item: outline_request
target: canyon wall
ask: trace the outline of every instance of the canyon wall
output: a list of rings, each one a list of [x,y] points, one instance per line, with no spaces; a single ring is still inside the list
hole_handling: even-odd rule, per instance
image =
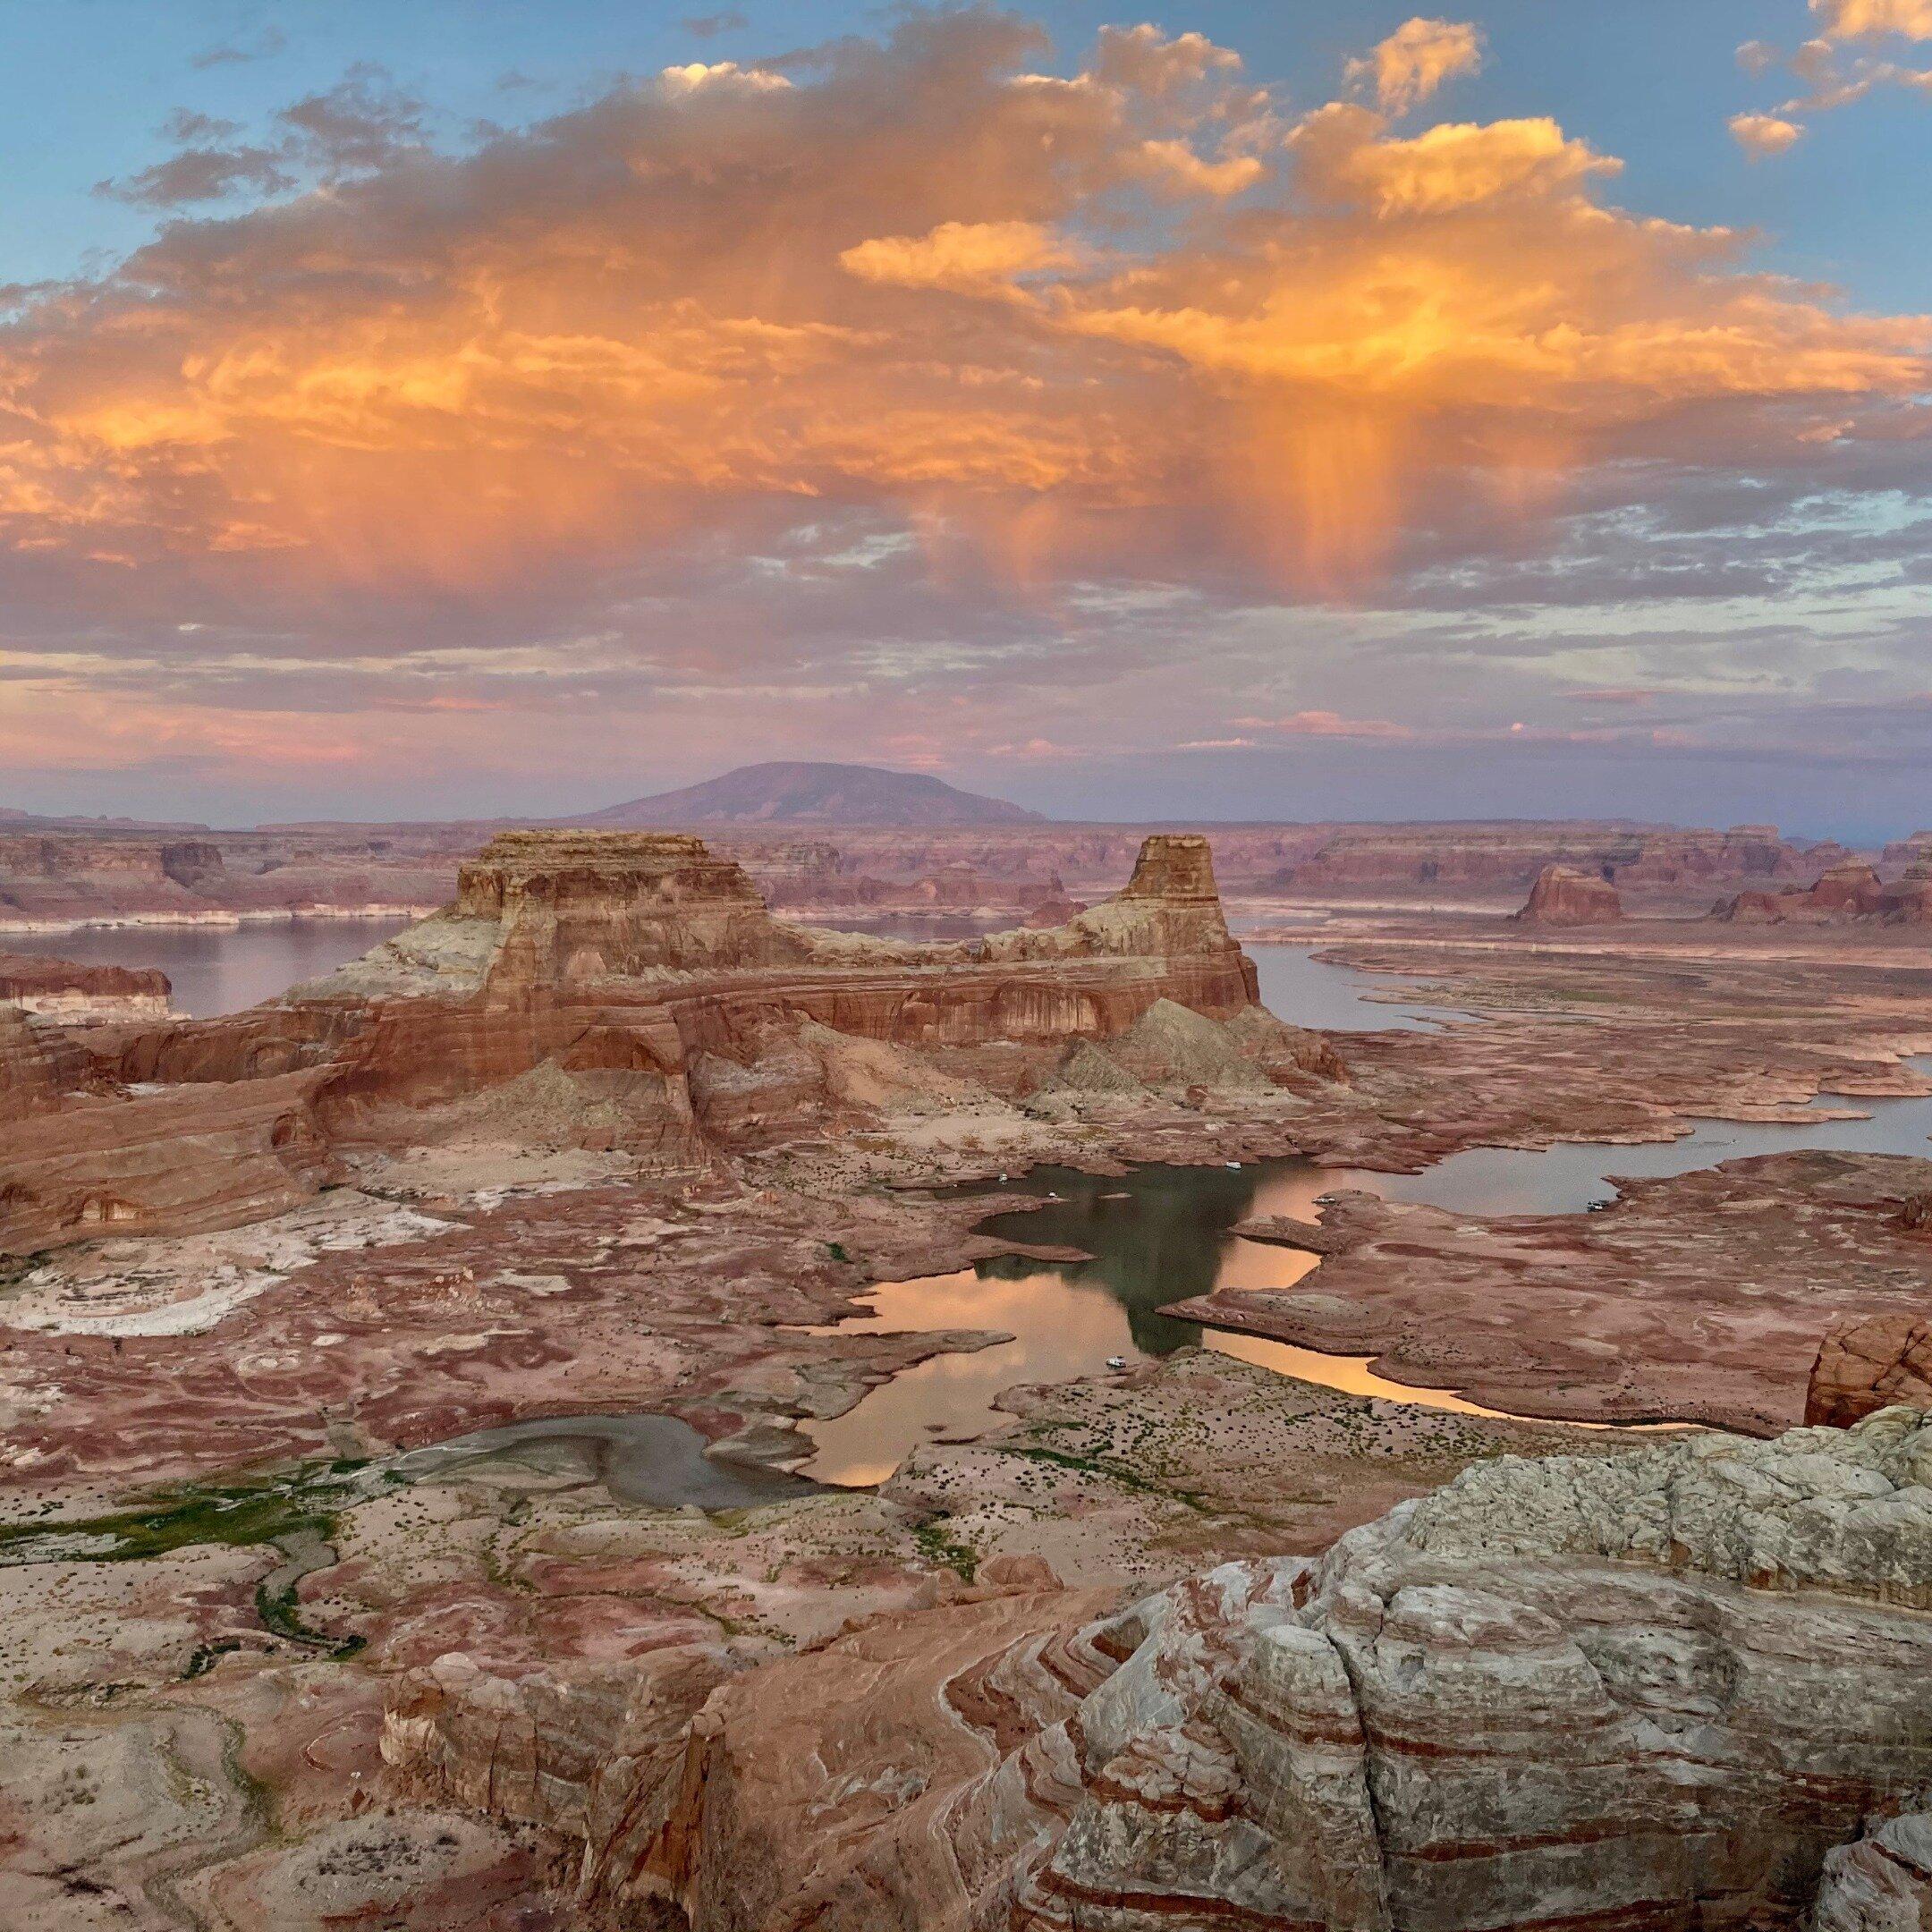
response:
[[[245,1013],[57,1035],[63,1054],[80,1054],[88,1090],[64,1098],[38,1069],[40,1028],[13,1038],[12,1084],[32,1099],[33,1128],[0,1147],[0,1253],[88,1238],[107,1221],[128,1232],[182,1232],[274,1211],[329,1180],[343,1152],[469,1137],[629,1151],[665,1171],[702,1167],[732,1145],[757,1145],[852,1113],[852,1084],[808,1032],[917,1053],[968,1052],[995,1044],[1019,1055],[1001,1078],[1046,1072],[1067,1041],[1119,1037],[1162,1002],[1219,1021],[1247,1013],[1255,999],[1254,968],[1227,931],[1204,840],[1157,835],[1145,841],[1127,890],[1063,925],[946,945],[912,945],[791,924],[773,916],[741,868],[689,836],[619,833],[504,833],[463,867],[454,902],[330,977]],[[1326,1063],[1258,1035],[1251,1051],[1297,1080]]]
[[[904,1932],[937,1924],[1053,1932],[1153,1932],[1157,1927],[1325,1928],[1334,1932],[1509,1932],[1555,1925],[1800,1927],[1817,1906],[1865,1927],[1922,1924],[1853,1910],[1891,1833],[1922,1844],[1932,1784],[1932,1420],[1893,1408],[1849,1430],[1801,1430],[1768,1444],[1703,1435],[1606,1458],[1499,1459],[1343,1537],[1324,1556],[1232,1563],[1114,1613],[1034,1563],[1004,1565],[942,1609],[884,1616],[805,1656],[745,1667],[715,1644],[693,1644],[568,1682],[450,1655],[393,1687],[383,1753],[402,1776],[429,1792],[543,1827],[572,1850],[590,1922],[644,1926],[662,1901],[708,1932]]]

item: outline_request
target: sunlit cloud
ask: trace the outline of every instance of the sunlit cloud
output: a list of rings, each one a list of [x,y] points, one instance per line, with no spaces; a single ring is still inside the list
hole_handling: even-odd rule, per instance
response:
[[[1731,117],[1727,127],[1739,144],[1752,158],[1762,158],[1786,151],[1801,138],[1804,131],[1799,124],[1777,115],[1741,113]]]
[[[1085,694],[1173,655],[1175,598],[1199,631],[1238,611],[1415,606],[1487,593],[1555,600],[1765,571],[1737,541],[1622,543],[1616,519],[1734,487],[1758,506],[1893,489],[1922,435],[1932,326],[1758,269],[1750,236],[1618,206],[1623,160],[1546,114],[1436,122],[1417,111],[1483,56],[1474,27],[1416,18],[1359,59],[1341,101],[1275,91],[1205,35],[1124,26],[1063,59],[1025,21],[962,9],[776,60],[678,64],[525,128],[443,139],[434,111],[371,71],[292,103],[259,129],[183,120],[172,153],[117,185],[140,206],[199,208],[104,274],[23,293],[0,338],[0,601],[21,662],[12,753],[59,707],[73,757],[97,729],[130,756],[143,717],[172,756],[272,762],[319,715],[316,757],[406,761],[431,728],[445,761],[480,757],[506,712],[537,719],[529,755],[558,758],[584,717],[717,709],[715,738],[860,728],[910,764],[960,755],[1046,762],[1092,749],[1042,692]],[[1283,685],[1148,728],[1162,745],[1414,738],[1378,695]],[[1799,123],[1760,114],[1732,123],[1753,154],[1791,145]],[[1232,619],[1225,680],[1261,678]],[[1594,550],[1581,564],[1561,546],[1585,514]]]
[[[1364,56],[1348,63],[1348,77],[1369,83],[1381,107],[1393,114],[1401,114],[1428,99],[1450,78],[1481,66],[1483,37],[1474,24],[1419,16],[1410,19]]]
[[[1868,38],[1890,34],[1918,39],[1932,39],[1932,0],[1809,0],[1810,10],[1818,19],[1822,38],[1838,40]]]

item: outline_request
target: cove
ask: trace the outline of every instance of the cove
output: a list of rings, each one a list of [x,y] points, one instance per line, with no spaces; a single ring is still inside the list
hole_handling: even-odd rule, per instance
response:
[[[1199,1344],[1286,1375],[1350,1393],[1473,1414],[1496,1415],[1445,1390],[1413,1387],[1374,1375],[1366,1358],[1335,1357],[1258,1337],[1214,1333],[1157,1313],[1163,1305],[1219,1290],[1285,1289],[1318,1267],[1318,1257],[1233,1236],[1233,1224],[1254,1214],[1319,1219],[1321,1196],[1347,1187],[1470,1214],[1577,1213],[1615,1196],[1614,1176],[1663,1176],[1756,1155],[1824,1147],[1927,1157],[1932,1150],[1932,1099],[1822,1096],[1819,1107],[1857,1106],[1868,1117],[1772,1124],[1699,1120],[1681,1140],[1660,1143],[1561,1143],[1543,1150],[1474,1148],[1411,1176],[1325,1166],[1295,1156],[1233,1168],[1142,1165],[1118,1178],[1049,1165],[1004,1182],[953,1190],[953,1198],[1044,1200],[1034,1211],[989,1215],[980,1232],[1030,1244],[1075,1247],[1094,1258],[1073,1263],[997,1255],[950,1275],[880,1284],[861,1299],[869,1312],[840,1326],[852,1334],[981,1329],[1013,1337],[973,1353],[931,1357],[871,1391],[843,1416],[802,1425],[815,1447],[801,1471],[826,1483],[879,1482],[922,1441],[974,1436],[1001,1421],[992,1402],[1004,1387],[1104,1374],[1114,1359],[1132,1362]],[[1932,1055],[1908,1062],[1914,1071],[1932,1073]]]
[[[1253,1213],[1316,1216],[1318,1197],[1339,1183],[1336,1171],[1292,1157],[1233,1168],[1144,1165],[1116,1177],[1047,1165],[993,1187],[955,1190],[955,1198],[1032,1198],[1046,1204],[1030,1212],[991,1215],[980,1231],[1015,1241],[1080,1248],[1092,1260],[1046,1263],[1017,1256],[994,1256],[953,1274],[878,1284],[861,1299],[872,1312],[839,1325],[842,1333],[905,1333],[962,1327],[1003,1332],[1013,1338],[971,1353],[932,1356],[873,1389],[843,1416],[801,1425],[815,1446],[801,1472],[827,1484],[860,1485],[881,1481],[922,1441],[977,1435],[1002,1419],[991,1404],[1001,1391],[1021,1382],[1059,1382],[1106,1372],[1110,1359],[1140,1361],[1199,1344],[1326,1386],[1472,1414],[1493,1414],[1448,1391],[1411,1387],[1373,1375],[1365,1358],[1337,1358],[1264,1338],[1218,1335],[1157,1313],[1160,1305],[1216,1288],[1289,1288],[1318,1265],[1318,1257],[1232,1235],[1232,1225]]]
[[[651,1412],[530,1419],[479,1430],[394,1457],[387,1466],[398,1479],[413,1481],[452,1477],[488,1460],[512,1460],[598,1481],[618,1500],[660,1508],[698,1507],[708,1511],[757,1506],[812,1494],[820,1485],[805,1477],[750,1464],[724,1462],[705,1454],[706,1437],[682,1419]]]

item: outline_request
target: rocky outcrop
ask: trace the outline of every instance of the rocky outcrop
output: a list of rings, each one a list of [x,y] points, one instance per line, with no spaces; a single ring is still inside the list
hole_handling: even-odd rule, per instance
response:
[[[1932,1410],[1932,1317],[1900,1312],[1839,1322],[1825,1335],[1810,1375],[1804,1419],[1808,1425],[1848,1428],[1881,1409],[1901,1403]]]
[[[142,1021],[165,1017],[170,1010],[171,984],[160,970],[89,965],[47,956],[0,951],[0,1004],[44,1018],[81,1024],[114,1021]]]
[[[1226,929],[1204,840],[1148,838],[1129,890],[1060,927],[959,944],[916,945],[789,924],[772,916],[741,866],[686,836],[602,832],[504,833],[462,869],[456,902],[330,978],[242,1015],[123,1030],[89,1044],[101,1083],[169,1089],[75,1110],[55,1101],[32,1149],[0,1145],[0,1191],[14,1188],[17,1210],[0,1218],[0,1248],[86,1238],[112,1170],[124,1177],[111,1217],[148,1233],[211,1225],[319,1182],[327,1151],[463,1140],[629,1151],[661,1171],[699,1169],[728,1149],[881,1112],[932,1086],[897,1067],[859,1063],[864,1045],[914,1051],[1002,1046],[1008,1081],[1044,1073],[1062,1042],[1117,1039],[1158,1008],[1162,1038],[1205,1029],[1216,1063],[1257,1086],[1329,1078],[1326,1048],[1253,1010],[1254,969]],[[55,1196],[64,1147],[81,1182]],[[266,1090],[277,1080],[297,1083],[272,1102]]]
[[[1615,886],[1606,879],[1563,864],[1552,864],[1539,873],[1527,902],[1514,917],[1521,923],[1538,926],[1592,926],[1615,922],[1623,918],[1622,901]]]
[[[1495,892],[1523,892],[1549,866],[1561,864],[1622,887],[1670,896],[1717,880],[1798,877],[1809,863],[1803,849],[1784,839],[1773,826],[1742,826],[1722,831],[1577,821],[1565,823],[1445,824],[1343,828],[1310,856],[1285,869],[1276,882],[1286,889],[1314,894],[1379,893],[1456,896]]]
[[[314,1074],[295,1074],[225,1085],[200,1085],[120,1098],[100,1096],[68,1098],[8,1125],[0,1156],[0,1253],[21,1254],[107,1234],[188,1233],[239,1224],[286,1211],[314,1196],[331,1173],[328,1148],[311,1106]]]
[[[1920,1809],[1873,1819],[1863,1835],[1853,1843],[1834,1849],[1826,1858],[1824,1874],[1809,1919],[1808,1932],[1926,1932],[1932,1925],[1932,1809]],[[1921,1796],[1932,1804],[1932,1792]]]
[[[1499,1459],[1342,1538],[1325,1556],[1233,1563],[1109,1615],[1036,1574],[968,1593],[941,1609],[882,1619],[811,1653],[705,1681],[717,1653],[648,1659],[637,1674],[682,1690],[631,1704],[608,1686],[583,1703],[446,1658],[394,1687],[383,1749],[411,1780],[556,1829],[578,1847],[587,1908],[640,1926],[661,1901],[717,1932],[903,1932],[936,1924],[1057,1932],[1149,1932],[1153,1927],[1322,1927],[1351,1932],[1496,1932],[1561,1923],[1665,1928],[1723,1922],[1767,1928],[1912,1920],[1843,1916],[1866,1899],[1916,1898],[1925,1839],[1910,1809],[1932,1781],[1932,1423],[1892,1409],[1848,1431],[1800,1430],[1771,1444],[1699,1436],[1610,1458]]]
[[[1932,861],[1919,860],[1898,879],[1886,884],[1870,865],[1856,862],[1832,867],[1809,886],[1773,892],[1750,891],[1718,903],[1711,916],[1725,921],[1750,924],[1819,924],[1870,921],[1895,925],[1932,925]]]
[[[775,919],[738,862],[712,855],[699,838],[661,834],[521,831],[502,834],[459,871],[457,899],[447,918],[498,928],[489,981],[494,992],[719,966],[736,968],[799,962],[809,955],[809,945]]]

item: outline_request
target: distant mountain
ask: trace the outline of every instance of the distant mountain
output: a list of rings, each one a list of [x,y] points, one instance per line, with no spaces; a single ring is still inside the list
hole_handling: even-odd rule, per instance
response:
[[[574,821],[580,824],[630,826],[873,826],[919,827],[970,826],[1044,822],[1042,815],[998,799],[962,791],[928,775],[859,765],[777,761],[741,767],[703,783],[609,807]]]

